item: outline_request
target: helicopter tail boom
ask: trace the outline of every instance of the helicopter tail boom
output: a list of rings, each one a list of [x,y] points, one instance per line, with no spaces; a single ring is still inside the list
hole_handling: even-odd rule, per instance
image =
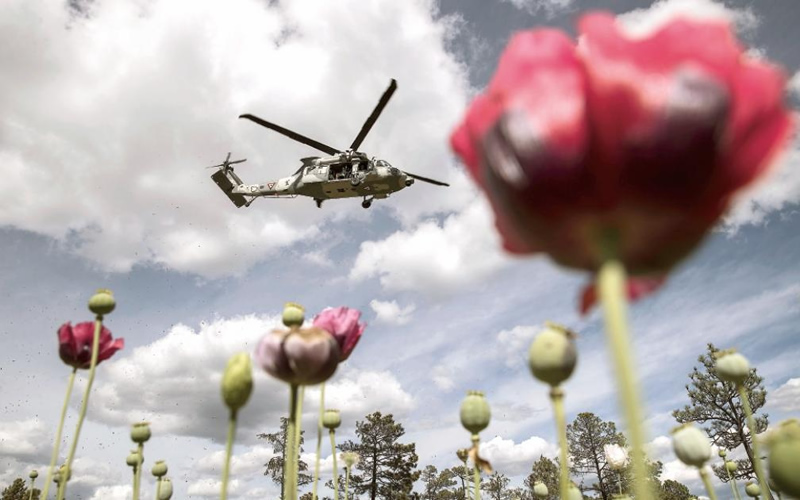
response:
[[[220,169],[211,176],[212,179],[216,184],[226,195],[237,208],[247,205],[247,201],[242,194],[234,193],[233,192],[234,187],[241,184],[241,181],[232,169]]]

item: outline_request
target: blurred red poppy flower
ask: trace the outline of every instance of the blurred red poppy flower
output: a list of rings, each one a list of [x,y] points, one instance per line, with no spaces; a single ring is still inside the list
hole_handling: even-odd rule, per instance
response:
[[[95,326],[94,322],[86,322],[78,323],[73,327],[69,321],[60,327],[58,331],[59,347],[59,354],[63,362],[73,367],[81,369],[90,369],[92,346]],[[97,364],[108,359],[124,346],[124,338],[113,339],[110,331],[103,326],[100,331]]]
[[[770,63],[746,55],[725,21],[676,17],[645,37],[632,37],[623,32],[612,14],[592,13],[580,18],[578,44],[559,31],[545,28],[516,34],[501,57],[497,71],[485,92],[474,100],[465,118],[452,135],[451,144],[491,202],[505,248],[512,253],[545,252],[559,264],[595,272],[610,257],[621,261],[631,275],[649,279],[643,284],[632,283],[628,290],[638,297],[658,283],[675,264],[691,252],[729,206],[735,193],[763,176],[791,133],[791,118],[784,104],[785,75]],[[595,297],[587,291],[582,306],[588,308]]]
[[[359,323],[361,312],[355,309],[351,309],[347,307],[339,307],[335,308],[327,308],[320,312],[313,320],[313,325],[329,332],[337,341],[340,347],[341,357],[340,361],[344,361],[348,358],[358,342],[366,327],[366,323]]]

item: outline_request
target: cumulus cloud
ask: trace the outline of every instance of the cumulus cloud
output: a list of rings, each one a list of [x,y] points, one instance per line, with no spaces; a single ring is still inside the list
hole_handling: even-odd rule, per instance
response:
[[[92,496],[89,500],[128,500],[132,495],[132,485],[115,485],[113,486],[104,486],[97,488]]]
[[[533,436],[517,444],[512,440],[497,436],[487,442],[481,443],[480,448],[481,455],[491,463],[494,469],[509,476],[514,476],[529,472],[532,463],[542,455],[551,458],[555,457],[558,453],[558,447],[537,436]]]
[[[800,412],[800,378],[792,378],[769,394],[767,406],[788,412]]]
[[[376,321],[388,324],[401,325],[408,323],[411,319],[412,314],[416,308],[413,303],[401,308],[395,300],[387,301],[371,300],[370,306],[376,314]]]
[[[352,281],[358,281],[377,276],[384,289],[391,291],[417,291],[433,295],[447,294],[486,279],[511,260],[502,253],[498,236],[493,223],[493,215],[485,200],[479,196],[464,210],[446,217],[441,223],[434,220],[425,221],[413,228],[398,231],[380,241],[367,241],[361,244],[359,253],[349,276]]]
[[[377,411],[403,416],[415,408],[416,404],[414,397],[404,389],[398,380],[390,371],[364,371],[344,368],[340,374],[327,383],[325,392],[326,408],[340,408],[343,422],[353,426],[356,418],[361,419],[365,415]],[[307,399],[311,401],[319,401],[319,388],[311,387],[306,389]],[[317,412],[315,408],[312,415],[316,419]]]
[[[188,486],[187,493],[190,495],[194,495],[202,497],[219,497],[221,489],[221,480],[217,479],[205,478],[196,481]],[[228,484],[228,490],[229,494],[234,495],[238,494],[242,489],[242,485],[239,479],[231,479]]]
[[[552,17],[557,14],[569,9],[573,3],[573,0],[502,0],[507,3],[510,3],[519,9],[527,12],[532,15],[543,13],[548,17]]]
[[[52,442],[43,422],[35,418],[16,421],[5,421],[0,424],[0,455],[28,459],[42,458],[46,459]]]
[[[91,2],[80,16],[65,2],[29,2],[14,0],[4,5],[0,29],[0,54],[5,70],[0,77],[0,172],[5,180],[0,187],[0,224],[51,236],[68,249],[109,270],[126,271],[139,264],[160,266],[210,277],[243,273],[253,264],[296,242],[319,235],[318,226],[333,214],[362,212],[357,203],[338,202],[338,210],[317,210],[309,199],[278,203],[264,200],[247,209],[235,209],[209,178],[211,171],[202,168],[220,161],[228,151],[249,160],[238,171],[253,182],[293,173],[300,157],[315,154],[314,150],[235,117],[249,111],[327,143],[343,147],[351,142],[392,76],[399,81],[399,90],[363,145],[365,150],[415,173],[448,181],[457,176],[447,148],[447,134],[462,111],[468,88],[465,70],[445,48],[454,31],[464,26],[437,17],[435,4],[426,0],[403,2],[379,1],[366,8],[356,0],[332,3],[320,0],[281,3],[239,0],[223,4],[210,0],[195,1],[190,9],[166,0],[137,4],[103,1]],[[405,220],[451,208],[460,195],[456,191],[421,185],[397,194],[389,205]],[[436,196],[422,196],[435,188]]]
[[[497,334],[497,344],[503,358],[508,367],[515,367],[524,366],[524,362],[527,358],[528,349],[536,333],[539,329],[533,326],[516,326],[509,330],[503,330]]]
[[[734,9],[714,0],[660,0],[646,8],[636,9],[620,15],[616,18],[630,35],[644,37],[656,31],[666,23],[678,16],[691,18],[697,20],[714,20],[719,19],[727,21],[740,32],[745,33],[753,31],[759,24],[759,18],[750,8]]]

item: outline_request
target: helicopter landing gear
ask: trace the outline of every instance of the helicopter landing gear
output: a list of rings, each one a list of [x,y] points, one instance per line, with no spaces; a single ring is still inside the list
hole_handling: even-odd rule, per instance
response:
[[[371,208],[370,207],[374,198],[365,198],[362,202],[361,206],[365,209]]]
[[[318,208],[321,208],[322,204],[324,200],[322,199],[314,198],[314,202],[315,201]]]

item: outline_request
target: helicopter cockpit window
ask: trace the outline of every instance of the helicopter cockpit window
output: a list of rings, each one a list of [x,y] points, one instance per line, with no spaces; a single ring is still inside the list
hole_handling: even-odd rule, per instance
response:
[[[378,167],[388,167],[390,166],[388,162],[384,160],[379,160],[374,164]]]

